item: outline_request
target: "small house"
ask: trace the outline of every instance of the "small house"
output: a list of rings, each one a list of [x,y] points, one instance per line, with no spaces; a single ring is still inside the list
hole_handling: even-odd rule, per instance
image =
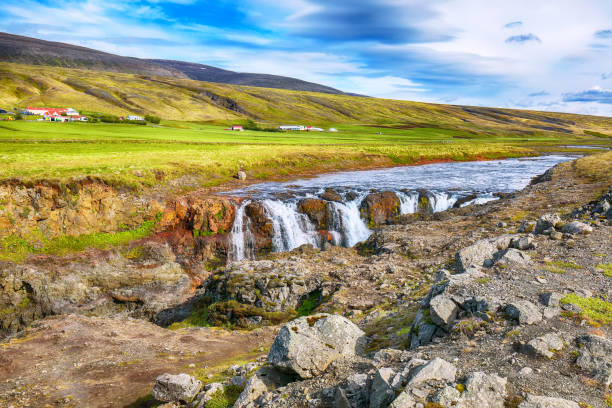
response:
[[[135,115],[128,115],[126,118],[126,120],[133,121],[144,121],[145,119],[143,117]]]
[[[235,125],[231,126],[230,130],[235,131],[244,131],[244,130],[243,126],[238,125]]]
[[[312,131],[323,132],[324,130],[324,129],[316,127],[311,126],[307,126],[306,129],[308,131]]]
[[[302,125],[282,125],[278,127],[279,130],[288,131],[301,131],[305,130],[305,127]]]

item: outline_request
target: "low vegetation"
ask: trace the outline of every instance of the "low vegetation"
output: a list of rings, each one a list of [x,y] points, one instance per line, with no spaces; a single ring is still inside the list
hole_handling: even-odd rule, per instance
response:
[[[580,309],[579,317],[588,320],[591,325],[607,325],[612,324],[612,303],[606,301],[598,298],[590,297],[583,297],[573,293],[570,293],[559,301],[563,304],[570,304]]]

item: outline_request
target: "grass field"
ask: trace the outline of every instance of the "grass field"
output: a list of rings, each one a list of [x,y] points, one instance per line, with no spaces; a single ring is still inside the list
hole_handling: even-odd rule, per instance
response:
[[[201,185],[217,185],[227,180],[240,168],[246,169],[252,177],[263,179],[317,171],[415,163],[430,160],[463,160],[517,156],[531,154],[533,146],[548,146],[561,143],[593,143],[594,139],[543,136],[524,139],[513,136],[466,135],[464,131],[426,128],[394,129],[355,125],[334,125],[341,131],[337,133],[297,132],[282,133],[253,131],[229,132],[218,126],[184,122],[168,122],[160,127],[116,124],[56,123],[15,121],[0,123],[0,180],[17,178],[27,182],[45,179],[66,180],[72,177],[97,176],[112,183],[135,187],[158,184],[163,171],[163,180],[175,179],[183,175],[195,175]]]

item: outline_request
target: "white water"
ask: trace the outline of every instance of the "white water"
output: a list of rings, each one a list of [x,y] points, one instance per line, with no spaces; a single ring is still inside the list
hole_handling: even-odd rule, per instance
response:
[[[298,203],[306,197],[319,198],[326,188],[332,188],[344,198],[344,202],[329,202],[329,223],[327,233],[331,235],[332,244],[350,247],[368,238],[372,232],[360,216],[359,206],[366,195],[374,191],[392,190],[400,200],[400,211],[401,215],[417,213],[420,195],[417,189],[429,199],[430,212],[439,212],[452,208],[459,199],[475,194],[476,198],[460,205],[482,204],[499,198],[492,193],[499,192],[509,192],[524,188],[532,178],[558,163],[572,159],[566,156],[545,156],[535,158],[459,163],[448,163],[365,171],[346,172],[322,175],[312,179],[283,183],[263,183],[227,193],[236,196],[244,196],[261,203],[274,226],[273,250],[279,252],[291,250],[305,244],[320,246],[325,240],[306,216],[298,212]],[[237,208],[236,220],[231,232],[231,247],[228,259],[232,261],[255,258],[255,244],[251,229],[250,220],[245,214],[244,208],[250,201],[246,200]],[[278,199],[277,193],[285,193],[290,198]]]

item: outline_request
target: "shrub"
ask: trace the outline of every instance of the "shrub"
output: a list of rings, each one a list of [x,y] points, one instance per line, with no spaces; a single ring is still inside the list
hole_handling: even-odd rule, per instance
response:
[[[146,115],[145,117],[145,121],[155,124],[159,124],[161,122],[161,118],[157,116],[151,115]]]

